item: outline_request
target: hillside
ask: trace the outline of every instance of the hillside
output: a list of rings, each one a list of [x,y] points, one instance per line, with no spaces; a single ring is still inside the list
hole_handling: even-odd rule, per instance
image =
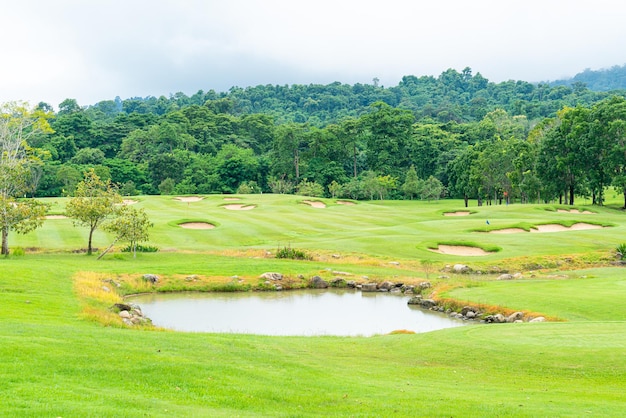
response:
[[[610,68],[596,70],[586,69],[582,72],[577,74],[572,78],[559,80],[549,83],[553,86],[571,86],[575,88],[587,88],[593,91],[600,92],[607,92],[617,90],[622,90],[626,89],[626,64],[621,66],[617,65]]]

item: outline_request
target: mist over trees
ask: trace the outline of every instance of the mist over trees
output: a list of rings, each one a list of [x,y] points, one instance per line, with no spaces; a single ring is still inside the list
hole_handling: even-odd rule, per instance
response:
[[[557,201],[574,205],[576,196],[590,196],[596,204],[602,204],[604,187],[613,185],[626,194],[626,165],[624,152],[626,117],[624,91],[610,93],[593,91],[580,83],[570,87],[514,81],[493,83],[466,67],[462,72],[450,69],[435,77],[405,76],[394,88],[370,84],[347,84],[235,87],[224,93],[199,91],[191,96],[184,95],[108,100],[84,107],[71,98],[63,101],[49,122],[53,132],[28,138],[28,146],[46,151],[35,196],[73,195],[85,172],[93,169],[99,178],[116,184],[122,194],[297,193],[304,195],[359,199],[436,199],[444,197],[475,199],[482,203]],[[50,111],[50,104],[39,103],[38,110]]]

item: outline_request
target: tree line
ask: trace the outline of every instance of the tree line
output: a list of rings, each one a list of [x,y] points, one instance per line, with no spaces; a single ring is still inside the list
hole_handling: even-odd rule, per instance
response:
[[[593,92],[583,86],[553,86],[515,81],[494,84],[467,68],[460,73],[449,69],[437,77],[405,76],[397,87],[335,83],[328,85],[261,86],[231,89],[228,93],[198,92],[190,97],[180,93],[168,97],[105,101],[82,108],[73,98],[62,101],[56,114],[50,105],[42,102],[29,111],[45,115],[49,129],[33,132],[24,140],[42,156],[30,180],[38,185],[25,193],[33,197],[71,195],[87,169],[93,168],[99,177],[119,185],[121,194],[171,194],[259,192],[291,193],[359,199],[460,197],[487,202],[516,199],[524,202],[558,199],[572,203],[575,195],[588,194],[602,204],[602,186],[617,184],[620,180],[619,168],[607,166],[616,159],[615,136],[601,130],[622,116],[601,108],[619,109],[624,96]],[[602,163],[579,168],[581,161],[589,162],[599,157]],[[611,158],[597,156],[605,153],[610,141]]]

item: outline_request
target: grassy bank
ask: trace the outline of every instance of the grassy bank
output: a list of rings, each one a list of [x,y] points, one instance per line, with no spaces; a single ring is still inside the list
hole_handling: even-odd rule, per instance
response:
[[[142,198],[138,205],[143,205],[156,225],[151,240],[162,252],[137,256],[111,254],[101,260],[68,252],[84,245],[85,231],[71,227],[68,220],[47,221],[41,231],[10,241],[15,245],[40,248],[44,251],[0,260],[0,416],[118,417],[123,416],[527,416],[621,416],[625,408],[626,374],[623,363],[626,352],[626,318],[622,308],[626,299],[622,268],[596,267],[608,264],[613,246],[622,239],[624,224],[621,211],[593,208],[594,216],[546,211],[542,205],[474,208],[479,214],[451,219],[441,213],[462,208],[461,202],[369,202],[343,207],[328,199],[323,210],[302,205],[296,196],[242,196],[243,202],[259,205],[254,210],[238,212],[222,209],[223,196],[212,196],[189,205],[162,197]],[[447,296],[466,301],[540,312],[566,322],[477,325],[414,335],[386,335],[367,338],[319,337],[270,337],[250,335],[199,334],[124,328],[119,322],[104,326],[84,312],[90,303],[77,287],[77,277],[86,272],[113,278],[151,273],[168,276],[197,274],[220,281],[235,275],[252,284],[267,270],[294,276],[330,275],[335,270],[382,280],[423,280],[428,272],[433,283],[448,285]],[[609,229],[552,233],[503,235],[473,232],[477,224],[515,225],[524,222],[535,224],[573,218],[612,224]],[[439,241],[468,241],[503,248],[497,254],[472,258],[431,253],[424,244]],[[508,270],[543,265],[516,281],[496,281],[497,274],[443,275],[441,268],[460,261],[476,269]],[[287,243],[315,254],[314,261],[277,260],[266,254]],[[177,218],[215,221],[217,229],[191,232],[171,225]],[[429,273],[419,261],[427,259],[433,263]],[[98,246],[108,245],[108,237],[101,233]]]

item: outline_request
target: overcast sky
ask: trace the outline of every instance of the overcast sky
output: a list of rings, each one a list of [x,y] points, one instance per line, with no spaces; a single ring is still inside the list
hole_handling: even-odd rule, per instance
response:
[[[460,71],[467,66],[494,82],[507,80],[544,81],[573,76],[586,68],[597,69],[626,64],[626,2],[614,0],[527,0],[523,1],[487,0],[191,0],[0,0],[0,102],[24,100],[34,104],[43,101],[56,107],[65,98],[75,98],[81,106],[119,97],[123,98],[168,95],[180,92],[190,95],[200,90],[226,91],[232,86],[244,87],[259,84],[370,83],[376,76],[385,87],[396,86],[404,75],[438,75],[450,67]]]

